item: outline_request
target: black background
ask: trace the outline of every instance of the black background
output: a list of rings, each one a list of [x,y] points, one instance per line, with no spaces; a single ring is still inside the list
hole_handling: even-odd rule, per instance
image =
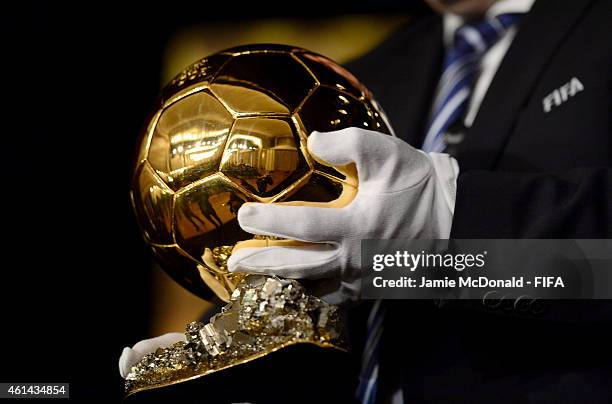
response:
[[[70,382],[72,400],[80,402],[119,402],[122,386],[117,363],[122,348],[146,336],[148,321],[150,252],[144,246],[129,203],[130,168],[137,134],[159,90],[161,58],[166,39],[183,26],[211,21],[239,21],[264,17],[318,18],[347,13],[412,13],[424,11],[420,2],[339,3],[319,2],[238,5],[221,2],[142,4],[87,2],[72,5],[23,1],[3,5],[0,14],[2,68],[2,108],[0,130],[2,156],[1,213],[3,239],[1,277],[2,353],[1,382]]]

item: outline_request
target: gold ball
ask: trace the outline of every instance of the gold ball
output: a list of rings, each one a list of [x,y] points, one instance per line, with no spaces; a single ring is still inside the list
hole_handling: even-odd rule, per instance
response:
[[[336,199],[348,184],[344,175],[332,168],[319,164],[307,153],[306,138],[314,131],[331,131],[356,126],[389,134],[383,114],[369,91],[351,73],[327,58],[303,49],[281,45],[249,45],[230,49],[205,58],[191,65],[173,79],[163,90],[158,108],[154,111],[140,139],[131,192],[132,203],[145,238],[163,269],[181,285],[202,298],[209,299],[215,294],[225,301],[241,275],[227,273],[225,262],[235,243],[254,237],[241,229],[236,218],[239,207],[246,202],[308,201],[327,202]]]

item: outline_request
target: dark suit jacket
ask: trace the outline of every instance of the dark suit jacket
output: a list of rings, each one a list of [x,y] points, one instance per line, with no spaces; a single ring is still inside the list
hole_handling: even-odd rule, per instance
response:
[[[491,84],[474,123],[459,148],[458,159],[461,171],[451,238],[612,238],[612,2],[608,0],[538,0],[519,26],[519,30]],[[406,402],[588,402],[598,401],[612,402],[612,312],[608,303],[549,301],[543,314],[488,309],[482,302],[448,301],[441,307],[429,301],[407,301],[389,304],[381,353],[380,394],[385,395],[397,385],[402,385]],[[421,16],[369,54],[348,66],[370,88],[386,111],[399,137],[420,148],[443,56],[441,16],[431,15]],[[543,98],[576,77],[584,89],[546,113]]]

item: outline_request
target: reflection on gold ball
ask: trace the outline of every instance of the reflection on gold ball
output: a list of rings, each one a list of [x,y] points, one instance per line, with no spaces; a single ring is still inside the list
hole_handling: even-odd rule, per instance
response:
[[[380,110],[367,89],[350,73],[329,59],[303,49],[279,45],[252,45],[229,49],[194,63],[178,75],[163,89],[160,104],[151,117],[140,141],[131,194],[132,202],[146,240],[164,270],[185,288],[204,298],[212,297],[211,290],[225,300],[241,276],[227,273],[225,261],[235,243],[254,237],[239,227],[236,217],[239,207],[245,202],[307,201],[324,202],[336,199],[347,184],[344,175],[315,161],[307,154],[306,139],[313,131],[331,131],[353,126],[390,133]]]

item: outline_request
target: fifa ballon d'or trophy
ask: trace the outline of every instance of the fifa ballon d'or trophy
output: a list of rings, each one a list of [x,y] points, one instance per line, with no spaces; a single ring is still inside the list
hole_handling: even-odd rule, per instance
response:
[[[131,193],[132,202],[146,241],[163,269],[179,284],[204,299],[218,298],[227,304],[206,323],[194,322],[187,325],[186,340],[148,354],[132,368],[126,379],[126,394],[172,385],[247,363],[289,346],[300,344],[344,350],[343,327],[338,308],[310,295],[298,281],[266,276],[248,275],[228,272],[226,263],[233,250],[244,247],[306,244],[294,241],[249,234],[240,228],[236,216],[244,202],[264,202],[324,203],[331,208],[336,201],[350,200],[357,190],[357,175],[352,169],[324,166],[307,153],[307,137],[314,131],[333,131],[349,127],[360,127],[386,133],[390,132],[382,111],[370,93],[352,74],[326,57],[298,48],[280,45],[249,45],[230,49],[207,57],[186,68],[165,87],[140,140]]]

